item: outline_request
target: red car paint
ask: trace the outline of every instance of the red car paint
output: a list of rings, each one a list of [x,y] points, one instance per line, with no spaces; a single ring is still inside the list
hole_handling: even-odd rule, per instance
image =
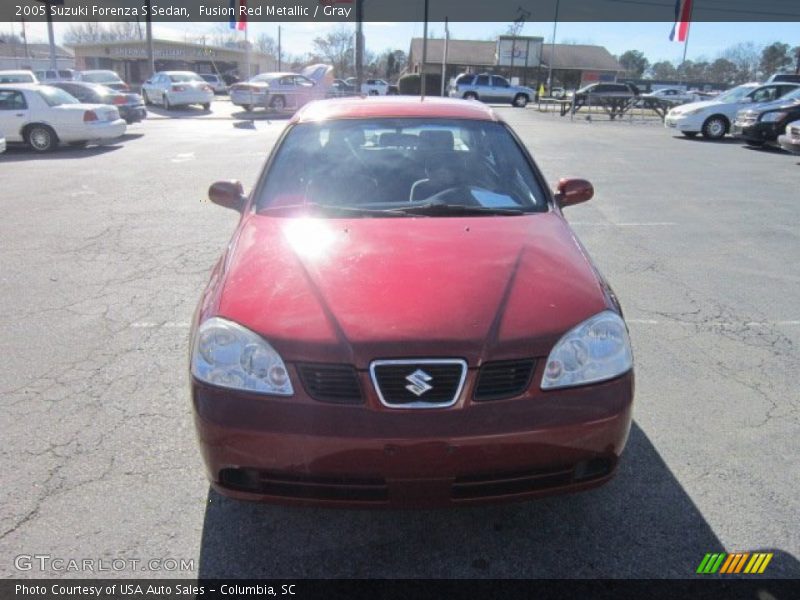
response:
[[[616,301],[554,203],[549,212],[518,217],[362,219],[292,217],[255,214],[249,201],[228,250],[215,267],[195,317],[194,328],[211,316],[232,320],[263,336],[285,360],[296,393],[290,397],[276,397],[220,388],[192,379],[196,427],[209,478],[218,491],[237,498],[332,506],[439,506],[525,498],[594,487],[611,478],[631,423],[633,371],[603,383],[549,391],[540,390],[545,361],[554,344],[572,327],[603,310],[619,311]],[[411,358],[463,358],[468,364],[466,383],[454,407],[403,412],[381,405],[368,373],[373,359]],[[325,101],[308,105],[291,122],[329,118],[430,117],[499,120],[492,110],[479,103],[438,99],[374,98]],[[363,392],[363,405],[330,405],[309,397],[296,372],[299,362],[353,365]],[[535,357],[535,371],[524,394],[493,402],[475,402],[474,393],[478,369],[489,361]],[[579,475],[600,464],[595,478]]]

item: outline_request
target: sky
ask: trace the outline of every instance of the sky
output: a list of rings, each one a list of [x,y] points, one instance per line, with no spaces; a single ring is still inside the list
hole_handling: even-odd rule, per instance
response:
[[[632,49],[641,50],[652,63],[662,60],[681,62],[684,44],[668,41],[672,23],[598,23],[558,22],[555,41],[603,45],[615,56]],[[800,24],[793,22],[769,23],[718,23],[696,22],[691,24],[687,53],[687,60],[715,59],[725,48],[740,42],[751,42],[760,46],[779,41],[800,47]],[[408,51],[410,37],[422,37],[423,23],[367,23],[363,26],[367,49],[377,52],[388,49],[400,49]],[[309,22],[282,23],[283,51],[295,56],[311,52],[313,39],[334,28],[337,24]],[[210,35],[221,27],[218,23],[154,23],[154,37],[167,39],[193,41],[204,35]],[[509,23],[450,23],[450,39],[491,39],[506,32]],[[553,33],[553,23],[531,22],[525,24],[520,35],[539,36],[551,41]],[[277,37],[277,24],[250,22],[248,35],[252,40],[262,33]],[[27,23],[28,41],[47,41],[46,23]],[[0,28],[4,32],[20,33],[20,23],[2,22]],[[53,27],[59,43],[70,25],[57,22]],[[431,23],[428,30],[441,38],[444,32],[444,23]]]

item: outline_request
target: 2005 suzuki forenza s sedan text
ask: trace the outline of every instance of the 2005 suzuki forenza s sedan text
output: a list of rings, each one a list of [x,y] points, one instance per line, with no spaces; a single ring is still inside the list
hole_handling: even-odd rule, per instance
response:
[[[254,190],[246,196],[239,182],[223,181],[210,186],[210,200],[241,212],[235,234],[213,271],[194,318],[191,347],[191,384],[196,427],[209,478],[220,493],[242,499],[329,506],[384,507],[452,506],[581,490],[602,484],[612,477],[630,429],[634,381],[630,341],[617,299],[562,216],[560,208],[591,199],[593,187],[582,179],[562,179],[553,194],[523,144],[490,108],[469,100],[389,98],[327,100],[310,104],[294,116],[270,156]]]

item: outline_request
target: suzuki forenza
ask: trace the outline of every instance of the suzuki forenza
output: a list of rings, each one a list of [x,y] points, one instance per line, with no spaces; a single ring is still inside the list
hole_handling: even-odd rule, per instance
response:
[[[274,149],[253,191],[246,196],[239,182],[223,181],[210,186],[210,200],[241,212],[240,221],[203,294],[193,322],[190,370],[196,427],[209,478],[220,493],[240,499],[329,506],[382,507],[452,506],[575,491],[600,485],[612,478],[630,429],[634,382],[631,346],[619,302],[562,216],[561,208],[591,199],[593,188],[586,180],[562,179],[553,194],[524,145],[490,107],[471,101],[393,97],[326,100],[309,104],[293,117]]]

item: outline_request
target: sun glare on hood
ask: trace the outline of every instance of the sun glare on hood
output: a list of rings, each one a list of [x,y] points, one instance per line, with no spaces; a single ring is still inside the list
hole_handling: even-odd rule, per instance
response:
[[[284,235],[296,254],[311,259],[319,259],[325,256],[336,241],[336,234],[326,220],[303,217],[291,220],[284,230]]]

